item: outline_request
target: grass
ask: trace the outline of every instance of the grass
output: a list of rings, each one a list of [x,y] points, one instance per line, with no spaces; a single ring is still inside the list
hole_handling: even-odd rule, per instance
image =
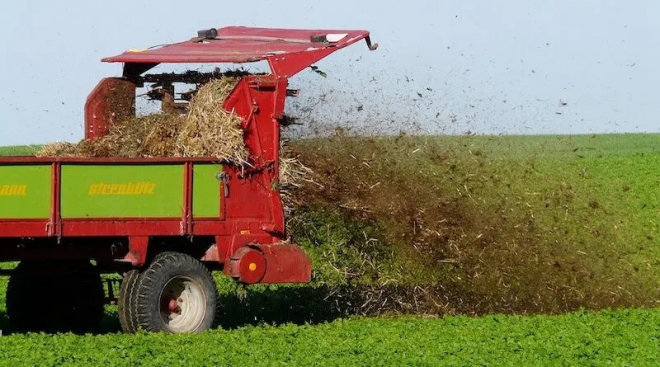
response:
[[[543,366],[552,365],[654,365],[660,354],[660,312],[656,310],[622,310],[597,313],[578,312],[559,316],[537,316],[531,317],[496,315],[478,318],[460,316],[428,319],[409,317],[390,319],[360,319],[338,320],[324,325],[251,326],[229,331],[215,330],[199,335],[184,335],[170,336],[155,334],[122,335],[118,334],[88,336],[60,335],[55,337],[41,334],[4,336],[0,340],[3,353],[0,365],[48,366],[101,365],[164,365],[175,359],[179,365],[262,365],[327,366],[418,365],[422,366],[507,365]]]
[[[0,156],[16,156],[29,155],[33,155],[37,153],[41,147],[40,145],[34,145],[30,146],[16,146],[0,147]]]
[[[194,336],[120,335],[113,308],[108,308],[107,335],[84,336],[11,335],[0,339],[5,364],[135,363],[156,364],[162,359],[204,364],[378,365],[382,364],[447,365],[485,364],[544,365],[645,365],[657,358],[660,313],[653,308],[660,299],[659,181],[655,167],[660,166],[660,134],[632,135],[559,136],[335,138],[298,141],[292,145],[304,163],[315,171],[314,182],[294,194],[299,208],[289,222],[295,238],[315,260],[315,282],[309,287],[247,287],[246,299],[237,297],[237,290],[223,283],[224,329]],[[359,319],[351,315],[380,315],[385,311],[454,315],[443,318],[388,317]],[[0,149],[0,154],[30,154],[34,147]],[[0,293],[7,282],[0,278]],[[0,315],[4,306],[0,296]],[[261,321],[275,326],[260,326]]]
[[[596,134],[592,135],[550,135],[466,136],[450,137],[432,136],[421,138],[412,137],[412,139],[429,144],[443,145],[453,152],[461,154],[473,154],[488,153],[493,158],[521,159],[525,158],[546,159],[594,157],[599,157],[613,155],[655,154],[660,153],[660,134]]]

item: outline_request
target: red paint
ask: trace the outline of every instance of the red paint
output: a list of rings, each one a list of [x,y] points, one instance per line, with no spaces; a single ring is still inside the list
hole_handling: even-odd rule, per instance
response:
[[[272,75],[243,77],[222,106],[242,117],[246,145],[250,152],[252,168],[244,170],[224,162],[228,192],[225,198],[224,182],[220,181],[222,216],[215,218],[195,218],[193,207],[193,171],[195,164],[214,162],[213,158],[155,158],[135,159],[113,158],[44,158],[26,157],[0,158],[0,165],[50,164],[52,168],[50,217],[37,220],[0,220],[0,261],[14,260],[16,256],[36,258],[74,258],[91,252],[103,258],[130,262],[134,266],[142,266],[148,259],[150,238],[194,238],[202,236],[216,239],[215,244],[198,255],[202,260],[226,265],[224,271],[244,282],[256,283],[308,282],[311,278],[311,260],[298,245],[282,243],[286,237],[284,212],[279,191],[274,189],[279,180],[280,118],[284,115],[288,78],[336,51],[364,39],[370,46],[369,31],[270,29],[242,27],[218,28],[218,38],[210,40],[194,39],[141,52],[129,52],[102,60],[106,62],[123,62],[125,78],[104,78],[90,94],[85,105],[85,137],[91,139],[106,135],[111,123],[123,114],[135,114],[133,101],[136,85],[130,79],[161,63],[185,63],[248,62],[266,60],[272,69]],[[61,218],[61,173],[63,165],[171,164],[180,163],[184,167],[183,195],[180,216],[171,218]],[[15,244],[22,238],[61,240],[66,243],[76,242],[77,246],[59,247],[48,252],[26,249],[20,251],[2,247],[2,243]],[[124,248],[116,251],[93,246],[95,238],[121,241]],[[318,43],[313,37],[339,33],[347,35],[336,43]],[[127,102],[123,111],[109,101],[117,97]],[[79,245],[88,241],[90,245],[84,249]]]
[[[174,314],[172,313],[180,314],[181,312],[177,299],[172,295],[165,295],[161,301],[161,311],[166,314],[169,315]]]
[[[254,284],[260,282],[266,272],[267,268],[266,259],[261,251],[252,247],[246,247],[248,246],[239,248],[231,258],[229,264],[226,268],[226,273],[230,276],[235,278],[240,282],[246,284]]]
[[[117,78],[103,78],[88,96],[85,105],[85,139],[92,139],[100,137],[107,134],[111,121],[115,121],[122,118],[135,113],[135,99],[130,97],[135,95],[136,86],[131,82]],[[112,106],[112,100],[122,100],[122,103],[128,106]],[[124,110],[117,110],[122,107],[129,107],[128,111]],[[112,94],[113,98],[107,98]]]
[[[54,162],[51,166],[51,201],[50,220],[48,224],[48,236],[54,236],[58,230],[60,207],[59,199],[60,197],[58,194],[60,191],[59,185],[60,181],[58,178],[60,177],[60,166]]]
[[[129,219],[123,218],[121,219],[68,219],[62,220],[61,231],[61,236],[66,237],[84,237],[107,236],[180,236],[181,219],[173,219]]]
[[[129,261],[135,266],[139,266],[143,265],[146,261],[149,241],[149,236],[133,236],[129,238],[129,251],[124,259]]]
[[[255,245],[263,254],[267,262],[266,271],[261,281],[263,283],[304,283],[311,281],[312,269],[312,261],[299,246],[292,244],[281,244],[259,244]]]
[[[55,228],[46,218],[42,220],[4,220],[0,221],[0,236],[7,238],[19,238],[24,237],[31,238],[50,237],[54,236]]]
[[[148,64],[171,63],[246,63],[267,60],[272,67],[274,75],[289,77],[334,52],[367,38],[370,34],[365,30],[319,30],[297,29],[271,29],[247,27],[226,27],[218,29],[218,38],[209,40],[201,40],[193,39],[139,52],[132,52],[128,51],[116,56],[102,59],[103,62],[115,62]],[[311,42],[310,37],[329,34],[346,34],[346,37],[335,43],[329,44]]]
[[[189,162],[198,163],[216,163],[219,161],[213,158],[199,157],[192,159],[188,158],[170,157],[148,158],[92,158],[58,157],[54,158],[42,157],[20,156],[18,157],[0,157],[0,164],[45,164],[56,163],[79,164],[89,165],[90,164],[122,164],[141,165],[168,164]]]
[[[211,262],[220,262],[221,260],[220,253],[219,253],[217,244],[208,248],[204,255],[201,259],[202,261]],[[216,243],[223,240],[222,238],[218,239],[216,237]]]
[[[186,162],[184,169],[184,188],[182,208],[183,208],[183,215],[181,223],[181,229],[180,234],[183,235],[190,233],[193,226],[192,215],[192,204],[193,200],[192,187],[192,177],[193,175],[192,170],[193,164],[190,162]]]

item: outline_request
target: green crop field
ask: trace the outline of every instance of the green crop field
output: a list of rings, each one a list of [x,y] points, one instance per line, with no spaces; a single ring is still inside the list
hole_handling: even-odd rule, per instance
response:
[[[321,325],[307,326],[247,327],[228,331],[216,330],[193,336],[138,335],[126,336],[114,334],[90,336],[58,335],[10,335],[1,338],[2,357],[0,364],[8,366],[159,365],[177,364],[191,366],[386,366],[438,366],[471,366],[475,365],[546,366],[550,365],[583,366],[607,365],[626,366],[654,365],[660,355],[660,311],[621,311],[598,314],[577,313],[551,317],[489,316],[480,318],[452,317],[441,319],[427,319],[417,318],[340,320]]]
[[[314,170],[313,183],[294,193],[293,201],[297,208],[289,223],[295,238],[314,258],[316,278],[311,286],[234,288],[222,281],[223,327],[198,336],[120,335],[114,309],[109,306],[102,335],[77,336],[71,335],[10,334],[0,338],[0,365],[156,365],[174,362],[197,365],[653,365],[660,354],[660,311],[655,309],[660,299],[660,134],[626,135],[455,137],[328,138],[292,143],[304,164]],[[4,155],[33,154],[36,147],[0,149]],[[3,300],[0,296],[0,328],[6,328]],[[431,316],[392,316],[396,313],[426,314]],[[0,279],[0,294],[4,293],[7,279]]]
[[[40,146],[11,146],[9,147],[0,147],[0,156],[10,156],[29,155],[33,154],[37,152]]]

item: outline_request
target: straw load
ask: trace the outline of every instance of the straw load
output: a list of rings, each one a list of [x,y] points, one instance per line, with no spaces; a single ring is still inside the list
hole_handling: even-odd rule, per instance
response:
[[[75,144],[64,142],[59,142],[45,146],[36,154],[40,157],[76,157],[99,158],[107,157],[130,158],[173,157],[211,157],[241,166],[248,164],[249,152],[244,143],[244,131],[241,127],[241,117],[222,108],[222,104],[239,82],[239,77],[224,76],[206,83],[200,87],[192,98],[185,113],[177,114],[159,113],[132,118],[112,124],[107,135],[93,140],[84,139]],[[280,157],[280,185],[283,191],[299,186],[308,171],[296,158],[288,156],[285,146]]]
[[[248,151],[244,144],[240,117],[222,108],[222,104],[238,82],[238,78],[224,77],[207,83],[200,88],[190,102],[188,111],[184,114],[169,114],[161,113],[138,117],[118,122],[112,125],[107,135],[93,140],[83,140],[76,144],[64,143],[56,143],[44,147],[37,155],[41,157],[108,157],[131,158],[166,157],[212,157],[238,164],[247,163]]]

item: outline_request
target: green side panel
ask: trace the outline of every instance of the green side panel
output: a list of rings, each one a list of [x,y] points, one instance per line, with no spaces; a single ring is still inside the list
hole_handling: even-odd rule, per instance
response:
[[[61,210],[62,218],[179,218],[183,215],[184,167],[181,163],[172,165],[63,165],[61,169],[62,180],[61,185]]]
[[[195,164],[193,167],[193,216],[198,218],[203,217],[209,217],[218,218],[221,214],[222,197],[221,193],[223,189],[222,181],[218,179],[217,175],[223,171],[223,166],[216,164]]]
[[[46,165],[22,165],[0,166],[0,219],[48,219],[50,216],[50,211],[52,198],[51,187],[51,175],[52,169],[50,164]]]

